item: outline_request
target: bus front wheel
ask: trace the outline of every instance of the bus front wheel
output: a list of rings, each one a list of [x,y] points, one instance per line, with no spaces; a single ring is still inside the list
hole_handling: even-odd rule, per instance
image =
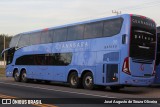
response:
[[[28,81],[27,77],[26,70],[22,70],[21,79],[21,81],[27,83]]]
[[[16,82],[20,82],[20,77],[17,69],[16,71],[15,69],[14,73],[13,77],[14,75],[14,79]]]
[[[94,87],[93,76],[91,72],[88,72],[84,75],[83,80],[83,87],[86,89],[92,90]]]
[[[72,72],[69,76],[69,83],[70,87],[75,88],[79,88],[80,86],[80,79],[78,78],[78,74],[76,72]]]

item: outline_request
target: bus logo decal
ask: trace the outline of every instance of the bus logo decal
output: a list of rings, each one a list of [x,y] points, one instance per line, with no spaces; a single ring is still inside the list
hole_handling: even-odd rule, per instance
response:
[[[69,49],[82,48],[87,48],[88,46],[88,42],[70,42],[72,43],[68,43],[56,44],[55,47],[57,49]]]

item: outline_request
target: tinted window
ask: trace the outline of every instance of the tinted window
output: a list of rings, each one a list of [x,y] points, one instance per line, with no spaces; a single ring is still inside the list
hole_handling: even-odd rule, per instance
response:
[[[55,53],[53,54],[41,54],[29,55],[25,55],[18,58],[17,57],[16,64],[17,65],[49,65],[62,66],[66,66],[70,64],[72,59],[72,54],[70,53]]]
[[[50,38],[51,36],[52,38],[52,42],[55,41],[54,38],[54,30],[55,29],[49,31]]]
[[[104,22],[95,22],[93,23],[87,24],[85,25],[84,38],[86,39],[91,38],[102,37],[103,23]]]
[[[157,50],[159,53],[160,55],[160,33],[157,33]]]
[[[84,27],[84,25],[79,25],[77,26],[72,26],[68,28],[68,33],[67,40],[78,40],[83,39]]]
[[[67,33],[67,28],[63,28],[59,29],[55,29],[54,32],[53,42],[61,42],[66,41]]]
[[[33,55],[34,60],[33,58],[34,64],[35,65],[48,65],[46,62],[45,58],[45,54],[39,54],[37,55]]]
[[[9,47],[16,47],[17,44],[19,40],[20,36],[20,35],[21,34],[17,35],[13,37],[12,37]]]
[[[35,56],[29,55],[25,55],[20,57],[16,60],[16,65],[35,65],[34,62],[35,64],[34,57]]]
[[[56,65],[67,65],[71,63],[71,57],[72,57],[70,53],[65,54],[67,53],[55,53],[54,56],[54,62],[56,62]]]
[[[21,35],[20,39],[18,43],[18,47],[21,47],[30,45],[30,35],[26,34],[25,35]]]
[[[15,48],[11,48],[13,49],[9,49],[7,52],[7,65],[12,63],[15,51]]]
[[[40,38],[41,34],[41,32],[35,32],[37,33],[32,33],[30,39],[30,44],[35,45],[36,44],[40,44],[41,42]]]
[[[131,29],[130,36],[131,34],[130,49],[130,57],[133,57],[131,58],[136,59],[133,61],[140,63],[143,61],[143,63],[152,63],[152,62],[155,58],[156,39],[156,29],[155,22],[147,18],[143,18],[139,16],[131,16]],[[141,59],[141,62],[140,60],[136,60],[137,59]],[[139,23],[140,22],[142,23]]]
[[[156,65],[159,65],[160,63],[160,33],[157,33],[157,52],[156,61]]]
[[[113,19],[104,21],[104,28],[103,32],[104,36],[113,36],[119,33],[120,33],[120,32],[122,25],[123,19],[121,18],[117,18],[119,19]]]
[[[51,43],[52,42],[52,38],[49,32],[50,31],[43,31],[41,34],[41,43]]]

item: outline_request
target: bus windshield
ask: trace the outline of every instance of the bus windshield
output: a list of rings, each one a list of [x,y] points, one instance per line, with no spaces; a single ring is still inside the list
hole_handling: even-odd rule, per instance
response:
[[[155,22],[150,19],[146,18],[142,16],[131,16],[131,34],[130,51],[130,57],[137,59],[148,60],[153,61],[155,57],[156,38],[156,27]]]
[[[160,61],[160,33],[157,33],[157,52],[156,61],[156,65],[159,65]]]

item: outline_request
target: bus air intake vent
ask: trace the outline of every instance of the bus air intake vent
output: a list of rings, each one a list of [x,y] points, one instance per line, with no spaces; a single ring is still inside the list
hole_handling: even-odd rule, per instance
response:
[[[106,83],[115,82],[119,81],[118,80],[118,64],[107,64],[107,65],[106,69],[107,67],[106,71],[107,69],[106,76]]]
[[[119,52],[112,52],[104,54],[103,59],[103,61],[108,61],[106,62],[113,61],[119,61]]]

